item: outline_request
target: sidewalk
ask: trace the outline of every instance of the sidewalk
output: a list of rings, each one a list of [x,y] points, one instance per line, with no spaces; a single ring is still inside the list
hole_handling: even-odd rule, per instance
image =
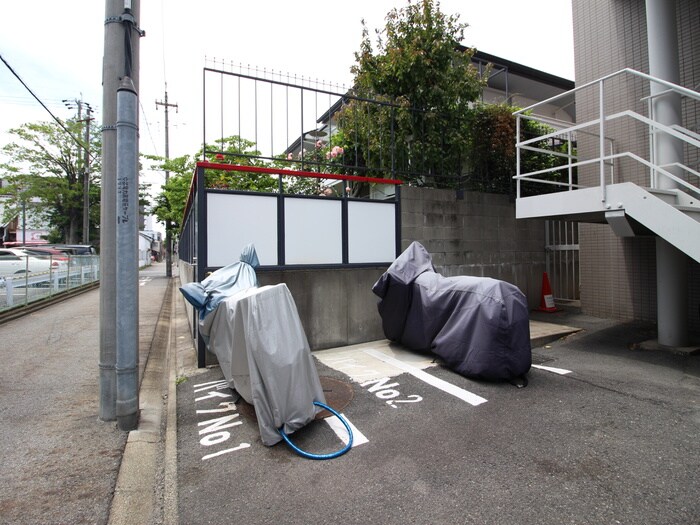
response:
[[[0,524],[44,524],[107,523],[115,485],[128,435],[118,430],[115,422],[99,421],[99,289],[92,290],[0,325],[0,355],[3,365],[0,369],[0,469],[3,487],[0,493]],[[140,375],[144,377],[152,343],[158,337],[155,331],[168,284],[163,264],[155,264],[139,273],[140,332],[139,343]]]

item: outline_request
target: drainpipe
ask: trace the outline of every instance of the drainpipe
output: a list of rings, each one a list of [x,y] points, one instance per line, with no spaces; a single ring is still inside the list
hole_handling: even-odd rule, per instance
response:
[[[658,343],[674,348],[688,345],[688,302],[687,279],[687,256],[660,237],[656,238]],[[665,0],[646,0],[646,11],[648,42],[649,68],[650,75],[676,84],[680,84],[680,73],[676,19],[676,2]],[[680,95],[675,93],[653,96],[668,89],[652,82],[650,88],[652,99],[652,114],[655,121],[668,126],[682,124]],[[680,141],[664,133],[657,132],[654,137],[654,164],[658,166],[668,165],[675,162],[683,162],[683,148]],[[657,177],[657,189],[675,189],[679,185],[660,173]],[[675,174],[673,168],[664,168]]]
[[[117,321],[116,346],[117,350],[116,363],[117,397],[116,412],[118,425],[121,430],[134,430],[138,422],[139,395],[138,388],[138,226],[138,172],[137,95],[131,79],[125,76],[120,83],[117,93],[117,160],[116,164],[117,184],[117,206],[116,243],[117,249],[116,272],[116,307]]]

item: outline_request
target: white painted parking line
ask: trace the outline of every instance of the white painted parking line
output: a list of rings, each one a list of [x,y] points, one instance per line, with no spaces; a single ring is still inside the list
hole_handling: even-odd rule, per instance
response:
[[[415,367],[373,349],[366,349],[364,352],[386,363],[390,364],[431,385],[474,406],[487,402],[486,399],[429,374]]]
[[[236,447],[223,450],[210,454],[203,456],[201,460],[205,460],[220,456],[229,453],[248,448],[251,446],[249,443],[242,443]]]
[[[333,416],[323,419],[343,442],[346,446],[348,444],[349,438],[347,430],[341,421],[334,415]],[[368,440],[365,435],[356,428],[347,418],[344,414],[340,414],[346,421],[350,427],[353,434],[353,443],[352,448],[368,442]]]
[[[564,369],[539,365],[534,365],[533,363],[532,367],[561,375],[564,375],[572,373],[572,371]]]

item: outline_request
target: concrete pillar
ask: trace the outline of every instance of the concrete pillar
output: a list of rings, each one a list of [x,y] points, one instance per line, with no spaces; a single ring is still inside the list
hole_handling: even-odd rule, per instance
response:
[[[657,238],[656,247],[657,277],[657,307],[658,339],[660,344],[668,346],[684,346],[688,344],[688,325],[687,256],[661,238]],[[646,0],[646,7],[649,65],[649,75],[677,84],[680,82],[680,73],[675,0]],[[665,125],[682,124],[681,105],[680,95],[675,94],[664,94],[653,99],[653,116],[656,121]],[[683,148],[681,142],[663,133],[656,133],[654,137],[654,163],[659,166],[666,166],[675,162],[683,162]],[[658,175],[655,182],[656,188],[667,189],[677,188],[677,184],[666,176]],[[652,96],[668,89],[663,86],[652,83],[649,91]],[[664,168],[673,173],[673,168]]]

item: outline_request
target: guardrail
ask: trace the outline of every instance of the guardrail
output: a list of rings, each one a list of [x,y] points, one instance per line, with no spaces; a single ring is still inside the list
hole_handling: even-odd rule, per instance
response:
[[[67,261],[62,260],[58,268],[37,272],[25,272],[0,275],[0,313],[18,307],[27,305],[33,302],[45,299],[49,297],[99,281],[100,277],[100,271],[99,256],[89,255],[85,256],[69,256]]]

